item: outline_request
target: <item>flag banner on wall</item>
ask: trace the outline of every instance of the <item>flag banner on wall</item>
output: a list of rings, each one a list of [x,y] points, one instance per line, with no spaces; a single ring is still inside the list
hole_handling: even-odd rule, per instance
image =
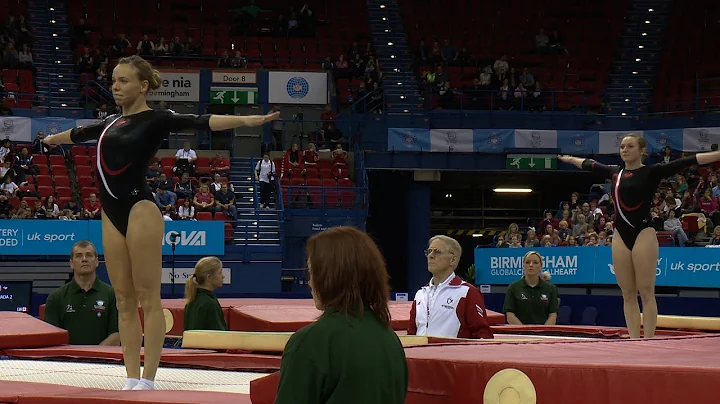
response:
[[[515,130],[515,148],[535,148],[539,149],[546,148],[558,148],[557,139],[557,131],[553,130],[526,130]]]
[[[76,120],[72,119],[53,117],[46,118],[32,118],[32,138],[34,139],[38,132],[42,132],[47,136],[54,135],[73,128],[76,127]]]
[[[431,151],[436,152],[466,152],[470,153],[474,152],[473,129],[430,129]]]
[[[430,130],[428,129],[416,128],[390,128],[388,131],[388,150],[393,151],[431,151]]]
[[[641,132],[646,140],[647,142],[647,153],[659,153],[663,152],[664,148],[669,146],[672,150],[682,150],[686,151],[688,150],[684,145],[684,129],[666,129],[662,130],[650,130]]]
[[[2,117],[0,120],[0,139],[9,139],[12,141],[25,142],[29,142],[33,140],[32,129],[32,122],[31,118],[21,117]]]
[[[599,131],[568,131],[562,130],[557,132],[557,147],[560,148],[563,153],[570,154],[593,154],[598,153],[599,147]]]
[[[688,128],[683,130],[683,151],[693,151],[697,152],[704,151],[711,151],[711,144],[720,144],[720,128]]]
[[[541,149],[560,149],[563,154],[583,155],[598,154],[618,154],[622,140],[629,134],[639,134],[647,140],[647,153],[661,153],[667,145],[676,151],[701,152],[710,150],[712,144],[720,144],[720,128],[704,128],[670,129],[639,131],[587,131],[507,129],[434,129],[410,128],[389,128],[388,133],[388,150],[401,151],[446,152],[468,152],[501,153],[510,148]]]
[[[511,148],[515,147],[514,130],[510,129],[473,129],[474,143],[474,149],[478,152],[493,153],[502,152],[507,148]]]
[[[619,154],[619,150],[621,145],[622,140],[629,134],[642,134],[642,131],[599,131],[599,154]]]
[[[269,75],[268,98],[269,103],[278,104],[326,104],[328,101],[328,82],[327,73],[270,71]]]

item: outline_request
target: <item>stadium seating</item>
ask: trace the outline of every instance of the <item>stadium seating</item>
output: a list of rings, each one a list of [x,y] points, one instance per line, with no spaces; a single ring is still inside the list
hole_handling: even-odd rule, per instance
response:
[[[720,87],[720,81],[708,79],[720,77],[720,55],[717,51],[717,35],[720,31],[717,21],[720,17],[720,11],[711,0],[699,0],[691,3],[679,2],[675,4],[675,11],[671,14],[661,63],[659,70],[652,103],[658,105],[654,111],[676,112],[678,116],[684,114],[693,115],[695,109],[717,109],[720,104],[720,98],[717,94]],[[695,105],[697,95],[699,99],[699,105]]]
[[[314,38],[294,38],[272,37],[271,33],[281,13],[287,16],[294,2],[283,0],[257,1],[257,5],[268,12],[261,12],[251,25],[238,24],[237,13],[228,10],[239,9],[246,4],[225,0],[210,2],[195,0],[174,1],[170,0],[151,1],[152,6],[146,1],[135,0],[127,2],[109,1],[93,4],[78,0],[70,0],[70,22],[74,23],[87,14],[86,24],[97,32],[91,32],[90,39],[94,47],[106,48],[117,34],[125,33],[134,48],[145,33],[154,41],[163,36],[168,43],[177,35],[182,41],[191,36],[202,50],[202,57],[216,57],[223,50],[243,52],[251,63],[248,67],[319,69],[321,60],[328,56],[336,57],[357,37],[369,35],[364,2],[352,1],[339,3],[314,1],[308,2],[317,22]],[[215,60],[187,60],[179,58],[171,63],[176,67],[217,67]],[[112,23],[101,19],[106,15],[114,16]],[[245,30],[255,36],[244,36]],[[168,60],[159,64],[171,64]],[[142,10],[140,19],[137,10]]]
[[[459,50],[465,46],[481,68],[506,55],[510,68],[528,67],[537,80],[544,84],[544,88],[552,90],[576,90],[584,92],[591,106],[598,106],[602,99],[597,96],[606,86],[628,1],[623,0],[589,3],[580,3],[567,0],[552,2],[520,2],[495,0],[481,3],[465,0],[402,0],[406,28],[411,49],[415,53],[419,42],[423,38],[427,47],[436,41],[441,43],[446,39]],[[559,32],[562,45],[569,50],[567,55],[545,55],[535,53],[535,36],[543,27],[548,35],[556,28]],[[451,88],[471,87],[473,79],[478,73],[474,67],[449,67]],[[556,101],[560,109],[567,109],[580,103],[583,95],[558,95]]]

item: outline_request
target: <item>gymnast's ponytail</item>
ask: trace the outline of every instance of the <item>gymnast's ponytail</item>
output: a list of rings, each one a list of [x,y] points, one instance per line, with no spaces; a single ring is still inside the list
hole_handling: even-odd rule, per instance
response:
[[[217,271],[222,271],[222,262],[216,257],[205,257],[198,261],[194,269],[194,274],[187,279],[185,287],[185,296],[186,304],[190,303],[197,297],[197,289],[206,282],[208,277],[212,275]]]
[[[148,91],[156,90],[162,86],[162,79],[159,71],[153,68],[151,64],[140,56],[134,55],[122,58],[118,62],[118,64],[128,64],[133,66],[137,71],[137,76],[140,81],[148,81]]]

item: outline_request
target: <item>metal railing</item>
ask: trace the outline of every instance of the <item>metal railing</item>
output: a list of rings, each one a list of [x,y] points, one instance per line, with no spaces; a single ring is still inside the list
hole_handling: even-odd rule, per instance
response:
[[[284,209],[310,209],[329,210],[344,209],[360,211],[365,211],[367,208],[367,192],[365,188],[336,186],[331,187],[317,186],[283,186],[281,188],[281,198],[287,205]]]

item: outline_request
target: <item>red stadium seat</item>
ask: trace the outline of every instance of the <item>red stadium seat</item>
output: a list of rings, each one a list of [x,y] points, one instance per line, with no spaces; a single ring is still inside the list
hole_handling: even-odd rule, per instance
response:
[[[93,175],[91,167],[87,166],[76,166],[75,168],[75,172],[78,177],[92,177]]]
[[[74,158],[78,156],[87,156],[87,148],[84,146],[79,146],[75,145],[77,146],[72,146],[71,150],[71,154]]]
[[[84,176],[80,177],[77,177],[78,187],[81,189],[94,187],[94,181],[92,177],[88,176]]]
[[[63,156],[53,154],[49,156],[50,166],[60,165],[64,166],[65,164],[65,160]]]
[[[39,186],[48,187],[52,187],[53,185],[52,181],[52,177],[48,175],[38,175],[36,178],[36,185]]]
[[[196,215],[196,219],[199,221],[204,221],[213,220],[213,214],[209,212],[197,212]]]
[[[57,175],[53,177],[54,182],[56,187],[70,187],[70,181],[69,177],[65,176],[57,176]]]
[[[53,165],[52,167],[51,165],[52,174],[55,176],[67,176],[68,174],[68,170],[66,166],[64,165]]]
[[[91,165],[90,157],[85,155],[76,155],[78,156],[74,156],[74,162],[76,166],[86,166],[90,167]]]

